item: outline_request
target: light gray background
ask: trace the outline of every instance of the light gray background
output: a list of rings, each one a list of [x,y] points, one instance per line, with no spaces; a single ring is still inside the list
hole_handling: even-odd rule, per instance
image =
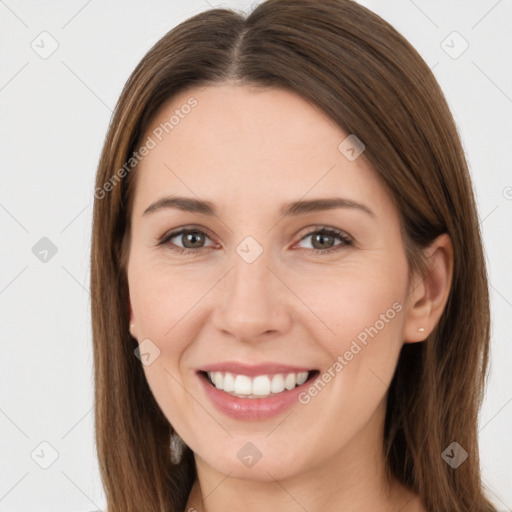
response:
[[[172,27],[192,15],[216,5],[248,10],[256,2],[154,1],[120,1],[78,0],[55,2],[0,0],[0,117],[1,171],[0,206],[1,252],[0,295],[1,319],[0,398],[0,512],[78,512],[104,508],[105,502],[98,471],[93,435],[92,355],[88,283],[91,220],[95,168],[112,111],[127,77],[148,49]],[[480,421],[481,463],[484,481],[499,510],[512,510],[512,382],[511,373],[512,286],[510,221],[512,210],[511,140],[512,126],[512,34],[511,30],[512,4],[510,0],[451,1],[403,0],[386,1],[368,0],[360,2],[380,14],[411,41],[435,73],[447,97],[460,130],[474,180],[489,266],[493,314],[492,371]],[[45,236],[57,247],[57,253],[41,262],[31,249]],[[44,59],[38,53],[51,50],[52,38],[59,44],[56,52]],[[59,455],[47,470],[39,466],[51,463],[53,450]],[[459,56],[466,40],[470,47]]]

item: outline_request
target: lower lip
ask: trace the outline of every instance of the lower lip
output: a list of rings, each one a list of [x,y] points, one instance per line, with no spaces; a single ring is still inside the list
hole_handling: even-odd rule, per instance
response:
[[[215,407],[221,412],[235,419],[247,421],[262,421],[277,416],[290,408],[293,404],[298,402],[298,396],[304,389],[310,385],[310,379],[303,384],[294,388],[295,389],[285,391],[267,398],[238,398],[218,389],[202,374],[198,374],[207,395]]]

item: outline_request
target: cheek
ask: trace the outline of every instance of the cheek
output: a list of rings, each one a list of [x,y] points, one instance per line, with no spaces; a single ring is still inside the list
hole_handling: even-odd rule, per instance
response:
[[[194,317],[194,312],[203,296],[211,286],[208,281],[202,279],[188,270],[168,268],[164,266],[135,260],[129,270],[128,275],[131,303],[135,320],[138,339],[149,338],[160,344],[165,340],[173,338],[173,352],[180,347],[180,337],[175,337],[175,332],[181,329],[185,324],[190,325]]]
[[[182,411],[190,409],[187,393],[183,390],[183,376],[180,365],[190,345],[197,336],[195,330],[194,313],[201,297],[208,290],[207,283],[186,278],[174,269],[171,271],[160,266],[157,267],[149,261],[138,260],[134,258],[128,270],[130,297],[136,328],[137,339],[142,353],[144,346],[149,347],[152,354],[158,354],[151,363],[143,366],[145,377],[155,399],[163,413],[171,424],[180,431],[189,429]]]
[[[306,272],[283,267],[279,275],[290,288],[288,301],[275,305],[285,308],[292,319],[292,326],[313,348],[324,365],[320,372],[329,380],[320,392],[314,390],[306,403],[297,404],[297,420],[290,421],[282,436],[275,436],[264,441],[266,449],[283,462],[283,474],[288,470],[289,454],[296,452],[296,438],[305,427],[313,438],[337,440],[321,446],[311,442],[298,458],[298,464],[305,460],[321,460],[349,442],[366,424],[384,396],[393,374],[401,344],[401,331],[403,327],[403,303],[406,287],[406,262],[398,257],[393,261],[380,255],[356,262],[342,261],[335,270],[327,265],[309,266]],[[153,365],[144,367],[146,378],[156,400],[169,421],[181,433],[187,434],[187,441],[200,453],[207,453],[212,439],[221,444],[210,464],[215,465],[225,457],[225,450],[233,444],[231,438],[221,442],[224,434],[213,420],[185,392],[182,382],[187,382],[187,364],[194,349],[194,341],[200,338],[214,308],[222,306],[223,296],[219,288],[213,289],[227,269],[207,270],[206,265],[172,267],[162,261],[154,262],[140,257],[129,269],[130,294],[139,339],[149,338],[160,348],[161,356]],[[208,427],[212,437],[196,434],[198,418]],[[332,375],[325,373],[330,367]],[[292,335],[284,332],[283,337]]]
[[[333,439],[341,446],[348,442],[369,420],[383,400],[393,376],[403,341],[404,307],[406,284],[403,267],[399,274],[398,268],[390,268],[389,272],[383,274],[382,269],[366,267],[345,272],[334,279],[322,281],[308,294],[308,304],[334,333],[330,332],[322,323],[316,321],[310,333],[328,356],[318,378],[299,398],[309,430]],[[311,457],[323,457],[324,453],[311,453]]]
[[[294,290],[298,290],[298,295],[306,297],[308,306],[314,315],[310,327],[315,331],[311,333],[333,358],[349,350],[353,340],[358,340],[363,347],[368,340],[376,338],[401,341],[399,334],[403,326],[403,306],[407,281],[404,269],[388,267],[384,270],[380,265],[370,266],[354,265],[332,273],[317,274],[316,278],[307,285],[298,281]]]
[[[357,339],[363,344],[374,337],[377,329],[380,339],[400,331],[403,321],[398,319],[396,303],[402,304],[407,283],[405,258],[386,259],[376,257],[353,263],[341,260],[337,269],[327,266],[310,267],[306,272],[283,269],[280,274],[293,291],[291,300],[281,304],[297,324],[306,327],[315,341],[334,358],[350,349],[351,342]],[[203,299],[207,299],[210,315],[215,305],[207,297],[212,288],[224,274],[224,270],[215,273],[200,265],[171,266],[159,257],[156,261],[136,254],[128,271],[131,301],[139,340],[147,338],[153,340],[170,359],[177,359],[194,339],[194,333],[205,320]]]
[[[403,342],[404,316],[404,304],[407,287],[406,261],[399,258],[394,263],[386,262],[379,264],[345,267],[342,272],[318,280],[315,286],[309,288],[308,304],[323,322],[315,321],[310,323],[311,335],[328,355],[320,372],[318,385],[310,387],[301,398],[301,403],[310,404],[315,413],[311,417],[318,418],[326,403],[337,403],[338,407],[332,408],[323,428],[330,430],[333,425],[343,425],[347,436],[353,435],[358,428],[365,423],[383,398],[392,379]]]

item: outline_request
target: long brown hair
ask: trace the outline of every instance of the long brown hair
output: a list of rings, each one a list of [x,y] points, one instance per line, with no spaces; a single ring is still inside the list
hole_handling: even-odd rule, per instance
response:
[[[401,217],[410,269],[422,269],[421,250],[442,233],[448,233],[454,246],[454,273],[448,302],[437,327],[425,342],[404,345],[388,395],[383,448],[389,472],[417,494],[430,512],[495,511],[482,488],[479,466],[477,420],[487,373],[490,319],[486,270],[474,197],[464,152],[447,102],[429,67],[405,38],[381,18],[352,0],[267,0],[246,17],[229,9],[213,9],[196,15],[171,30],[151,48],[130,76],[120,97],[105,140],[96,179],[91,258],[91,285],[95,380],[95,422],[98,457],[109,512],[183,511],[195,476],[194,456],[188,448],[180,465],[171,464],[169,442],[172,428],[159,408],[146,381],[140,360],[133,355],[138,342],[130,336],[126,263],[136,168],[131,160],[151,119],[165,101],[186,88],[231,80],[244,84],[289,88],[322,109],[330,118],[347,132],[355,134],[365,143],[365,155],[385,183]],[[440,455],[454,440],[470,454],[466,461],[455,470]]]

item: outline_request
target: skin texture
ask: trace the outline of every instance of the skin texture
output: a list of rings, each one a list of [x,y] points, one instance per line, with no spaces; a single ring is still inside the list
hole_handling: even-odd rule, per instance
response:
[[[424,510],[417,499],[396,482],[385,483],[382,450],[386,397],[402,344],[423,341],[436,325],[446,302],[451,276],[451,248],[449,238],[443,234],[426,250],[431,271],[426,280],[416,275],[410,282],[398,212],[379,178],[363,155],[351,162],[337,148],[348,135],[322,112],[294,93],[274,88],[258,88],[225,83],[181,92],[159,110],[143,140],[192,96],[198,105],[174,127],[140,163],[134,203],[128,274],[132,331],[139,343],[148,337],[161,353],[144,371],[152,391],[164,414],[194,453],[199,474],[185,510],[279,510],[409,511]],[[264,421],[241,421],[222,414],[208,400],[196,372],[203,365],[230,360],[251,363],[273,361],[325,371],[350,348],[352,341],[397,303],[402,307],[307,405],[296,403],[282,414]],[[354,208],[342,208],[281,219],[279,208],[284,202],[339,196],[366,205],[374,215]],[[218,209],[216,217],[167,208],[143,216],[148,206],[168,194],[212,201]],[[171,242],[158,246],[159,237],[183,227],[203,230],[207,237],[189,255],[171,251]],[[335,237],[327,241],[326,249],[340,244],[341,250],[315,255],[315,235],[322,227],[341,230],[354,241],[350,246]],[[264,251],[253,263],[247,263],[235,250],[248,235],[254,238]],[[255,444],[263,457],[249,469],[236,456],[247,442]],[[178,247],[195,247],[181,235],[171,240]]]

